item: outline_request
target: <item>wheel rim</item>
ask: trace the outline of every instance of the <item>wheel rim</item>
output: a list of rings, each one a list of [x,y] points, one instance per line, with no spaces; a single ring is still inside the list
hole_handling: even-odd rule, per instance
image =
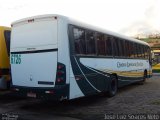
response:
[[[117,87],[116,86],[116,79],[114,77],[111,82],[111,88],[112,92],[116,92]]]
[[[147,72],[145,70],[144,75],[143,81],[144,80],[145,81],[147,77]]]

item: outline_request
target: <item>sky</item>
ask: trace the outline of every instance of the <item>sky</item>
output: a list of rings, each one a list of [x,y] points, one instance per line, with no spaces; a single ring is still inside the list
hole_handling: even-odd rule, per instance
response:
[[[0,0],[0,13],[1,17],[0,20],[0,25],[3,26],[10,26],[12,22],[13,22],[20,19],[32,16],[46,14],[58,14],[67,16],[81,21],[96,26],[115,32],[125,35],[130,36],[135,36],[139,34],[144,34],[159,33],[160,31],[160,0]]]

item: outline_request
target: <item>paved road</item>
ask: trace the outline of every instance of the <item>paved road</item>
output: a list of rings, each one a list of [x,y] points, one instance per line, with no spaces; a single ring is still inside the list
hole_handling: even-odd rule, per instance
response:
[[[34,99],[30,99],[18,98],[6,95],[5,96],[5,92],[1,92],[0,101],[0,113],[4,115],[2,116],[4,117],[8,116],[6,114],[11,117],[18,117],[18,120],[73,120],[78,120],[82,119],[87,120],[97,120],[101,119],[104,120],[105,116],[105,114],[113,114],[111,113],[118,114],[144,114],[142,113],[149,114],[160,114],[160,75],[155,74],[152,78],[147,80],[145,84],[143,85],[134,84],[120,89],[117,95],[111,98],[105,97],[102,95],[98,95],[85,98],[81,99],[74,100],[66,102],[45,101]]]

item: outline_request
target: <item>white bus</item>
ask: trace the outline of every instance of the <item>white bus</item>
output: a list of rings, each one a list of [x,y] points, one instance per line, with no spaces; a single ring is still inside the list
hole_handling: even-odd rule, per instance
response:
[[[64,16],[58,15],[43,15],[41,16],[36,16],[20,20],[12,23],[11,44],[11,49],[10,58],[13,90],[19,95],[28,97],[43,98],[61,100],[66,99],[68,100],[104,92],[113,97],[117,92],[117,88],[136,82],[144,82],[146,78],[151,76],[152,73],[151,68],[150,47],[147,43],[111,32],[79,22]]]

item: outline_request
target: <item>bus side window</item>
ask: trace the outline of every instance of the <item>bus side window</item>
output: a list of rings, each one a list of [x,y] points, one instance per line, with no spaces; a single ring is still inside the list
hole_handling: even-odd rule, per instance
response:
[[[128,59],[130,56],[130,49],[129,42],[127,41],[125,41],[125,55]]]
[[[119,48],[118,46],[119,50],[118,49],[119,52],[119,56],[121,57],[125,57],[124,52],[124,41],[122,39],[118,39],[118,44]]]
[[[11,31],[7,30],[5,30],[4,33],[5,40],[7,49],[8,57],[10,54],[10,39]]]
[[[136,47],[136,43],[133,43],[133,50],[134,58],[137,58]]]
[[[150,57],[151,51],[149,47],[147,47],[147,54],[148,52],[147,58],[150,59]]]
[[[86,39],[87,51],[86,51],[88,55],[95,55],[96,54],[96,50],[95,37],[95,32],[88,30],[86,32]]]
[[[96,36],[97,46],[97,54],[100,55],[104,55],[102,56],[106,55],[106,48],[105,43],[104,34],[99,33],[98,32]]]
[[[134,58],[134,46],[133,42],[129,42],[129,56],[130,58]]]
[[[145,56],[145,50],[143,44],[141,48],[142,50],[142,57],[144,60]]]
[[[142,52],[141,45],[137,45],[138,47],[138,58],[142,58]]]
[[[112,37],[113,47],[113,55],[115,56],[119,56],[119,52],[118,39],[116,37]]]
[[[145,59],[147,59],[147,48],[148,47],[144,46],[144,51]]]
[[[148,53],[148,49],[149,48],[145,47],[145,59],[148,59],[148,55],[149,57]]]
[[[78,54],[86,54],[86,49],[85,36],[85,31],[82,29],[74,28],[73,31],[74,35],[75,47],[75,53]]]
[[[139,44],[135,43],[135,57],[138,58],[138,45]]]
[[[105,38],[104,38],[106,42],[106,55],[108,56],[112,56],[112,46],[111,37],[110,37],[106,35],[105,34]]]

